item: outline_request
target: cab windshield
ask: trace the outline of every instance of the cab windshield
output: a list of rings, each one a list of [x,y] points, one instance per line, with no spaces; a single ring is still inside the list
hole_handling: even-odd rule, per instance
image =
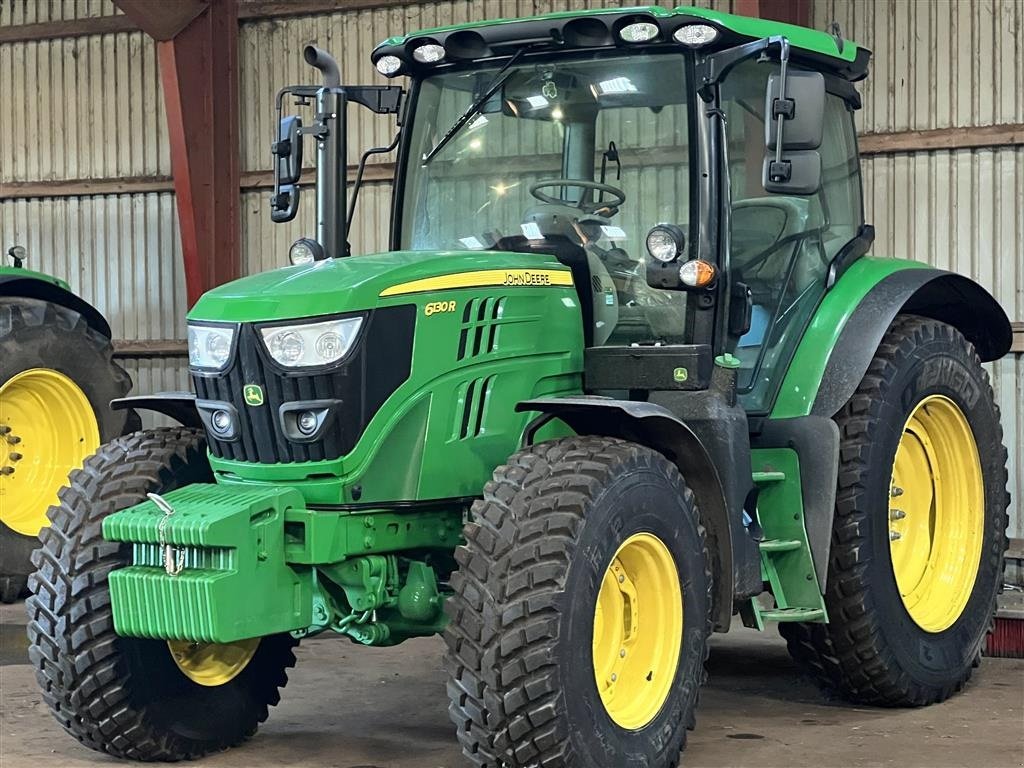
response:
[[[650,288],[645,281],[646,235],[657,223],[674,223],[691,233],[692,166],[686,60],[681,54],[634,54],[551,60],[440,74],[423,80],[418,89],[401,207],[400,248],[407,250],[519,251],[552,254],[572,268],[581,300],[593,302],[593,328],[587,328],[590,344],[683,342],[686,294]],[[437,146],[472,104],[493,89],[478,111],[438,151]],[[594,295],[583,297],[582,276]]]

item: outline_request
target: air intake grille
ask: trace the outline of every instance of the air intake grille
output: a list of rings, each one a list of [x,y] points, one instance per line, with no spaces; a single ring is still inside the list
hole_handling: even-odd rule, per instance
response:
[[[472,298],[464,307],[457,360],[461,361],[470,359],[493,352],[497,347],[499,325],[504,312],[506,298],[502,297]]]
[[[457,419],[453,431],[453,436],[457,439],[466,439],[478,436],[484,433],[486,412],[494,382],[496,377],[493,375],[488,377],[475,379],[461,385],[458,390],[458,399],[462,406],[456,409]]]

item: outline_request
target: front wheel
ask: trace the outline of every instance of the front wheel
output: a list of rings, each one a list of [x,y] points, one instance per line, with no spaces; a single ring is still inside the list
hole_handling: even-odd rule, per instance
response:
[[[601,768],[630,765],[666,768],[676,765],[694,719],[710,632],[711,580],[704,537],[693,496],[676,467],[659,454],[644,447],[612,438],[574,437],[537,444],[514,455],[494,473],[465,530],[466,544],[456,552],[460,568],[451,578],[455,594],[445,606],[451,620],[446,632],[449,708],[465,756],[477,767]]]
[[[997,408],[986,374],[971,344],[952,326],[922,317],[900,316],[889,329],[856,393],[835,417],[841,432],[841,464],[826,594],[828,625],[780,624],[793,656],[810,670],[824,686],[855,702],[893,706],[922,705],[944,700],[967,683],[993,619],[997,594],[1001,588],[1008,508],[1006,457]]]
[[[278,689],[287,683],[286,669],[294,665],[294,641],[288,634],[224,644],[152,640],[118,636],[114,629],[107,577],[111,571],[128,563],[132,545],[105,541],[100,526],[105,516],[145,500],[147,492],[164,493],[191,483],[212,481],[202,436],[192,429],[170,428],[135,433],[106,444],[71,475],[50,513],[52,524],[41,533],[41,548],[32,556],[38,571],[29,578],[29,655],[46,702],[62,727],[86,746],[118,757],[146,761],[191,759],[238,744],[251,736],[279,699]]]

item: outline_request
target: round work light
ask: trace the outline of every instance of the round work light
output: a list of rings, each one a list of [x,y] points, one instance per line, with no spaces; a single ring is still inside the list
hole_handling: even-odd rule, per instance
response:
[[[660,262],[667,263],[673,261],[682,253],[685,246],[685,235],[679,227],[669,224],[658,224],[648,234],[646,240],[647,249],[651,256]]]

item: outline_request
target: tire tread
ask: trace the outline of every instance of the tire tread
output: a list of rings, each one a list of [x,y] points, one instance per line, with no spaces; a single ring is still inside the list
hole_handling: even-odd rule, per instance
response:
[[[617,439],[582,436],[539,443],[512,455],[493,475],[464,530],[465,544],[455,551],[459,568],[451,579],[454,596],[445,603],[450,621],[445,631],[449,709],[464,756],[477,768],[532,766],[559,768],[580,766],[563,717],[565,693],[555,659],[565,579],[590,503],[613,476],[614,468],[628,462],[645,462],[678,476],[674,466],[652,450]],[[711,629],[711,576],[702,527],[698,529],[705,555],[708,612],[701,659],[702,685]],[[674,767],[685,744],[686,728],[693,729],[695,701],[677,746],[665,766]],[[692,492],[683,485],[683,491],[691,507],[696,510]]]
[[[29,579],[31,593],[25,605],[28,613],[29,657],[46,703],[61,726],[84,745],[116,757],[144,761],[172,761],[198,758],[207,752],[225,749],[249,738],[279,698],[278,689],[288,681],[284,669],[294,665],[293,640],[269,638],[274,645],[259,689],[256,721],[243,726],[243,737],[213,742],[189,738],[155,725],[146,705],[136,705],[132,691],[146,681],[136,680],[125,658],[124,640],[115,633],[106,576],[126,562],[126,546],[102,538],[102,519],[111,512],[137,501],[148,490],[168,487],[189,468],[206,461],[201,433],[187,428],[165,428],[139,432],[105,444],[69,477],[69,485],[59,492],[59,505],[50,508],[51,525],[42,531],[40,548],[32,555],[37,571]]]
[[[866,533],[867,512],[858,501],[869,489],[866,455],[881,421],[880,409],[900,360],[908,359],[920,345],[940,337],[963,347],[981,375],[987,397],[992,398],[989,379],[973,346],[953,327],[939,321],[912,315],[899,315],[883,339],[857,391],[834,418],[839,425],[841,442],[839,474],[826,597],[830,624],[779,624],[792,657],[829,693],[860,703],[881,706],[921,706],[943,701],[964,687],[980,660],[980,646],[975,661],[946,686],[925,685],[910,678],[877,630],[879,619],[874,608],[865,574],[871,546]],[[1002,552],[1009,544],[1005,531],[1008,523],[1007,454],[998,420],[999,406],[993,402],[999,431],[994,437],[1001,452],[1003,500],[1003,540]],[[994,623],[996,594],[991,596],[989,633]],[[988,566],[1002,570],[1002,557]]]

